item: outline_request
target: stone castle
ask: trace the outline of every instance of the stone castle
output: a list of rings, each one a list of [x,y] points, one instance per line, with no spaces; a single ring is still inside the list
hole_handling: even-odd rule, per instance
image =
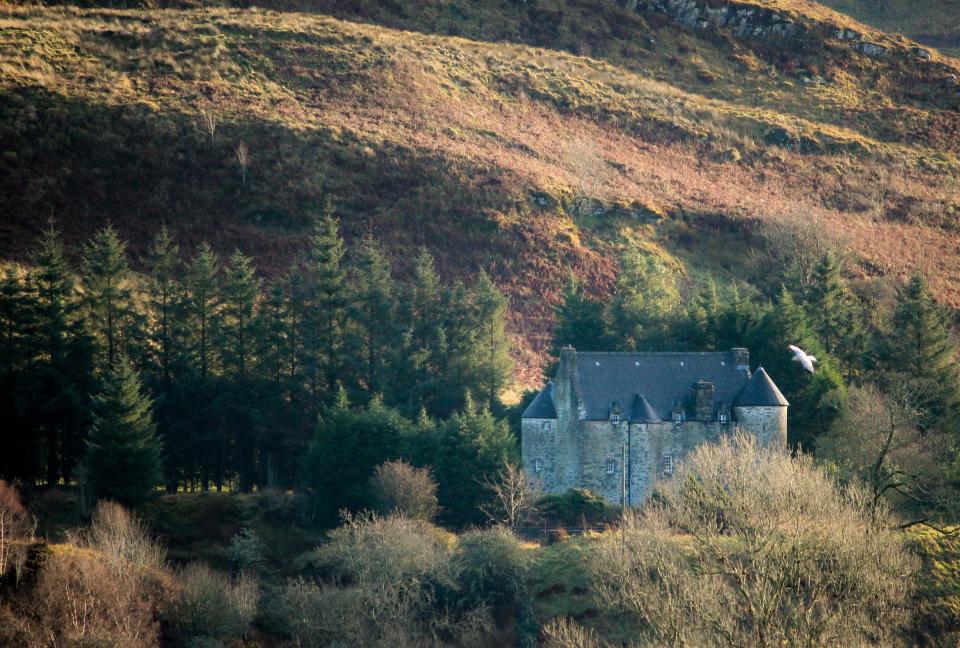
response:
[[[762,367],[751,373],[748,350],[736,347],[728,352],[611,353],[601,352],[579,352],[570,347],[561,350],[556,380],[548,382],[522,414],[522,458],[528,477],[541,483],[545,492],[561,492],[573,487],[589,489],[614,503],[640,504],[647,498],[656,481],[670,475],[678,461],[700,444],[739,432],[755,435],[760,445],[786,445],[788,403]]]

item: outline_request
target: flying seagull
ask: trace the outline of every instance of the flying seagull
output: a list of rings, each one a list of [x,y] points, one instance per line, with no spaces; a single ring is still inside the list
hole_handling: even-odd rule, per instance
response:
[[[793,345],[788,345],[788,348],[793,352],[794,356],[792,360],[800,363],[807,372],[814,373],[814,363],[818,361],[815,357],[806,353],[801,349]]]

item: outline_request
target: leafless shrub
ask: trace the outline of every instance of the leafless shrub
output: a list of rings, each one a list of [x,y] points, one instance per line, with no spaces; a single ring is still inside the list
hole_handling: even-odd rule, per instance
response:
[[[576,215],[582,215],[592,201],[605,201],[609,196],[609,185],[612,179],[612,170],[603,158],[599,149],[593,140],[584,135],[580,135],[568,144],[564,157],[564,161],[575,179],[573,205]]]
[[[115,502],[103,501],[95,509],[90,529],[86,537],[81,540],[80,544],[100,552],[108,564],[117,571],[136,571],[138,576],[147,573],[158,573],[165,569],[166,554],[164,549],[151,538],[145,525],[134,517],[122,506]]]
[[[483,512],[494,524],[501,524],[514,531],[522,526],[534,524],[538,517],[536,503],[542,494],[542,484],[538,481],[529,479],[523,469],[508,462],[494,480],[485,480],[483,485],[493,493],[492,503],[480,507]]]
[[[558,617],[547,622],[542,628],[543,648],[600,648],[601,644],[594,632],[579,625],[568,617]]]
[[[311,624],[317,637],[327,637],[327,643],[338,641],[346,645],[393,646],[431,646],[453,637],[467,644],[489,627],[487,610],[454,610],[447,607],[437,598],[438,587],[447,590],[455,586],[450,573],[450,540],[442,531],[424,521],[407,518],[396,514],[384,517],[373,514],[346,517],[342,526],[331,533],[329,542],[315,552],[314,565],[333,576],[333,583],[318,586],[300,599],[318,611]]]
[[[383,514],[399,513],[409,518],[432,521],[438,510],[437,485],[431,477],[428,468],[416,468],[401,460],[387,462],[376,467],[370,482],[372,492],[378,511]]]
[[[640,619],[647,629],[645,638],[655,645],[803,646],[812,645],[899,645],[917,564],[881,510],[872,510],[870,493],[855,487],[841,489],[806,456],[793,457],[773,449],[761,449],[744,436],[715,445],[704,446],[693,453],[672,479],[659,487],[657,499],[644,512],[626,516],[621,533],[607,535],[598,545],[595,563],[597,590],[604,603]]]
[[[36,524],[23,505],[16,487],[0,479],[0,579],[4,576],[10,568],[18,569],[26,555],[26,547],[25,543],[32,535]]]
[[[192,563],[179,572],[180,592],[171,609],[171,623],[176,628],[179,638],[186,643],[194,642],[200,639],[221,640],[245,635],[256,613],[259,599],[259,588],[256,578],[243,572],[236,579],[212,570],[203,563]]]
[[[821,217],[816,215],[792,211],[781,213],[763,220],[759,225],[759,234],[763,242],[761,249],[755,253],[751,263],[759,268],[769,268],[771,258],[779,260],[784,268],[783,274],[792,286],[805,289],[811,283],[815,266],[824,255],[831,254],[843,260],[847,254],[847,247],[842,237]]]

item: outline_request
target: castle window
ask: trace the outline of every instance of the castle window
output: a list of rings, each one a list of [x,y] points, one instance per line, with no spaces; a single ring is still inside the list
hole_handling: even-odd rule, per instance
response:
[[[619,424],[620,422],[620,415],[618,414],[613,414],[611,417],[611,421],[615,424]]]
[[[607,460],[606,469],[607,474],[612,474],[616,472],[616,464],[617,464],[616,460],[612,459]]]
[[[724,412],[719,414],[719,422],[723,423],[727,423],[729,419],[729,415]]]
[[[682,422],[683,418],[683,416],[681,412],[675,412],[673,415],[673,421],[678,423]]]
[[[661,460],[661,467],[662,471],[666,474],[672,474],[674,467],[674,461],[672,455],[664,455]]]
[[[543,467],[542,462],[542,461],[538,459],[534,461],[534,471],[535,473],[539,473],[541,472]]]
[[[551,430],[551,422],[545,420],[542,424],[542,431],[546,432],[550,432]]]

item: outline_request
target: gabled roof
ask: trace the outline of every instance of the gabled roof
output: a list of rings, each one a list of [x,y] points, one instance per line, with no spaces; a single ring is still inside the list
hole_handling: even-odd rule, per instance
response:
[[[647,423],[651,423],[662,422],[645,397],[641,394],[636,394],[631,411],[630,422]]]
[[[522,418],[533,418],[556,419],[557,415],[553,399],[554,383],[550,380],[523,412]]]
[[[662,421],[672,419],[671,413],[677,401],[686,409],[692,397],[695,383],[700,379],[714,383],[714,397],[717,402],[731,402],[748,381],[750,377],[749,371],[731,351],[721,352],[635,352],[627,353],[575,352],[576,379],[586,420],[607,420],[611,401],[633,404],[636,394],[642,394],[656,418]]]
[[[735,398],[733,406],[789,406],[788,402],[761,366]]]

